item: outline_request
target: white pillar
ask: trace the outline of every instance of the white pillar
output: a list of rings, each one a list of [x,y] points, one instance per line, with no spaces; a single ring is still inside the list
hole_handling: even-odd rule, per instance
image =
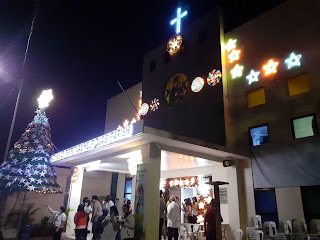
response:
[[[119,214],[123,213],[122,212],[122,207],[124,199],[125,181],[125,174],[123,173],[118,173],[117,188],[116,198],[119,199],[115,204],[118,210]]]
[[[160,175],[161,151],[159,147],[156,143],[152,143],[142,146],[141,150],[142,156],[143,164],[146,165],[147,173],[145,178],[144,205],[144,230],[146,235],[146,239],[158,239],[159,233],[159,210],[160,206],[159,191]]]
[[[237,170],[236,166],[229,166],[231,167],[226,167],[226,175],[227,181],[230,185],[227,185],[227,192],[228,206],[229,220],[229,224],[231,229],[236,229],[240,228],[240,219],[239,202],[239,198],[238,193],[239,195],[237,176]]]
[[[136,177],[135,175],[132,179],[132,186],[131,201],[131,206],[133,210],[134,213],[135,200],[135,196],[136,182]]]
[[[70,238],[74,238],[75,235],[74,228],[75,230],[74,217],[81,200],[81,196],[82,186],[83,180],[84,168],[78,166],[79,173],[78,177],[76,181],[70,184],[69,199],[68,208],[69,208],[73,211],[70,211],[69,216],[67,222],[66,232],[66,236]]]

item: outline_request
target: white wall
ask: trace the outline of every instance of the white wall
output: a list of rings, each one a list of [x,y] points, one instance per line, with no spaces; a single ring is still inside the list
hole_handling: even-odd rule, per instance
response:
[[[275,189],[278,212],[279,221],[282,221],[291,220],[294,218],[304,218],[304,215],[302,201],[300,187],[287,187],[283,188],[277,188]]]
[[[110,194],[111,189],[112,173],[110,172],[89,171],[85,171],[84,174],[83,185],[81,194],[81,198],[82,200],[85,196],[90,198],[91,200],[92,195],[102,196],[106,196]]]

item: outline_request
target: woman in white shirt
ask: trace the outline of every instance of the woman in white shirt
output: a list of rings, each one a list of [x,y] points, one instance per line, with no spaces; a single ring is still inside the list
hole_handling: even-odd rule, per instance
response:
[[[103,220],[102,225],[104,228],[102,236],[102,240],[115,240],[117,233],[119,230],[119,225],[117,224],[118,216],[118,211],[116,206],[112,206],[111,208],[110,206],[110,214]]]
[[[53,236],[53,240],[60,240],[61,236],[61,234],[65,226],[66,222],[65,208],[62,206],[60,207],[60,211],[56,211],[52,210],[50,206],[47,203],[47,206],[49,210],[53,215],[54,213],[54,225],[55,231]]]

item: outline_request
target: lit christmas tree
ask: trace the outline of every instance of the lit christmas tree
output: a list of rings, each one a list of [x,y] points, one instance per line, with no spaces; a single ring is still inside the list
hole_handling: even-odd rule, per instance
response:
[[[60,187],[56,181],[57,178],[55,170],[50,161],[50,157],[54,152],[53,144],[51,140],[50,127],[48,120],[45,113],[45,109],[48,107],[49,103],[53,98],[52,94],[52,90],[45,90],[38,99],[39,107],[36,111],[36,115],[31,123],[30,122],[19,140],[15,143],[13,148],[9,153],[8,160],[0,166],[0,189],[11,192],[22,191],[31,191],[45,193],[61,193]]]

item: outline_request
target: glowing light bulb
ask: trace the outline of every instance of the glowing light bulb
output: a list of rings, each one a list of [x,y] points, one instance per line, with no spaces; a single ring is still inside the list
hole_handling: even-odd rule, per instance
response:
[[[234,68],[230,71],[232,75],[233,80],[234,79],[238,77],[241,77],[242,76],[242,72],[244,67],[237,64],[236,64]]]
[[[246,76],[246,78],[249,82],[249,86],[252,82],[259,81],[258,76],[260,73],[259,71],[255,72],[254,70],[251,70],[250,74]]]
[[[170,187],[173,187],[174,185],[174,181],[172,179],[169,183]]]
[[[40,109],[44,109],[48,107],[50,102],[53,98],[52,89],[47,89],[49,90],[44,90],[38,99],[38,106]]]
[[[240,59],[240,52],[242,51],[234,49],[233,49],[231,53],[228,55],[229,61],[229,63],[233,63],[235,61]]]
[[[185,181],[185,185],[188,186],[189,186],[190,182],[187,178]]]
[[[177,186],[178,186],[179,182],[178,179],[175,179],[174,181],[174,185]]]
[[[127,127],[129,124],[129,122],[126,118],[125,121],[123,123],[123,127]]]
[[[191,183],[190,181],[191,185],[195,184],[195,178],[191,178]]]
[[[236,48],[236,41],[238,40],[234,39],[229,39],[228,43],[225,45],[225,49],[229,52],[233,49]]]
[[[184,181],[180,179],[179,184],[180,187],[183,187],[184,185]]]
[[[263,68],[265,71],[265,75],[269,75],[273,73],[276,73],[277,71],[277,67],[279,63],[280,62],[275,62],[271,59],[272,60],[269,60],[267,64],[263,66]]]
[[[298,66],[300,66],[301,65],[300,60],[302,56],[301,54],[296,55],[292,52],[289,57],[289,58],[286,59],[285,62],[287,64],[287,68],[290,69],[293,67]]]

